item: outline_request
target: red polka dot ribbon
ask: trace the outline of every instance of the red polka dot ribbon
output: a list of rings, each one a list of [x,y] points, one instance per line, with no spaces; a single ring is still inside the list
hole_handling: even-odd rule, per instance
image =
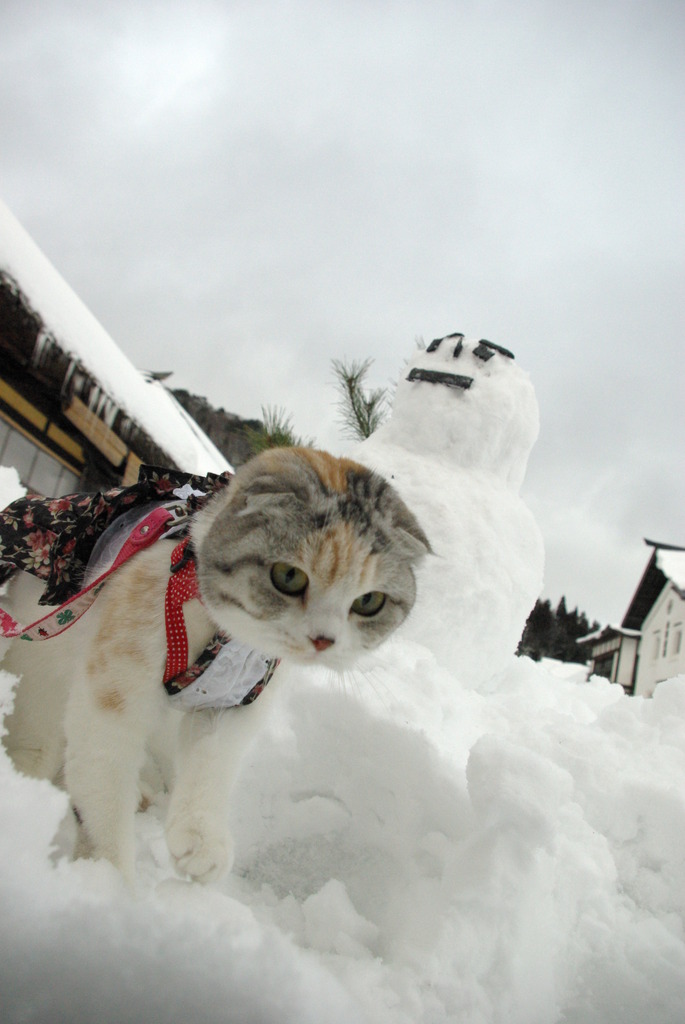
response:
[[[200,596],[197,580],[194,560],[187,555],[187,548],[191,538],[186,538],[173,549],[171,560],[171,573],[166,591],[165,602],[165,621],[167,644],[167,658],[164,679],[164,684],[188,668],[189,648],[183,613],[183,605],[188,601]]]

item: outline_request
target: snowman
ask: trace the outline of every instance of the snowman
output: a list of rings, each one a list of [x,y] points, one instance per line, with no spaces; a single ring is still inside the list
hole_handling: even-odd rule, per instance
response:
[[[434,550],[418,574],[418,600],[400,635],[429,647],[437,660],[467,685],[477,685],[505,667],[514,653],[528,615],[542,587],[544,555],[541,535],[533,516],[519,495],[530,452],[539,431],[539,412],[532,384],[509,350],[486,340],[468,341],[459,333],[437,339],[410,359],[399,381],[391,418],[352,452],[353,457],[390,479],[424,527]]]

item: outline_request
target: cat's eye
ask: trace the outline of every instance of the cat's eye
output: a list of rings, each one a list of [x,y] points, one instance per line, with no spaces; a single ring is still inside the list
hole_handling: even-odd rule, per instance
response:
[[[298,596],[304,592],[308,584],[309,580],[307,575],[302,569],[284,562],[276,562],[271,569],[271,580],[275,588],[282,593],[291,596]]]
[[[362,616],[369,617],[375,615],[381,610],[385,603],[386,595],[379,591],[371,591],[357,598],[351,606],[351,610],[357,614]]]

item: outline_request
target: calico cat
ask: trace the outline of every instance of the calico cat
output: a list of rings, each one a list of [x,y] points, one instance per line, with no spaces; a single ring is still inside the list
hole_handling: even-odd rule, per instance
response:
[[[37,643],[14,641],[2,667],[22,676],[5,741],[19,768],[55,779],[61,771],[80,823],[77,854],[107,858],[134,884],[134,815],[140,799],[140,774],[149,747],[170,747],[165,737],[174,732],[173,780],[165,833],[176,868],[197,880],[212,881],[230,868],[233,848],[227,826],[229,795],[240,761],[279,685],[279,671],[256,702],[222,711],[206,709],[178,713],[161,683],[167,655],[164,610],[173,539],[162,539],[136,555],[113,574],[90,610],[62,635]],[[228,487],[213,496],[193,518],[191,537],[200,595],[182,607],[191,661],[219,629],[269,657],[345,671],[363,651],[375,648],[403,622],[415,600],[414,567],[431,548],[422,528],[391,486],[380,476],[354,462],[311,449],[271,449],[240,468]],[[37,581],[22,573],[11,582],[15,612],[34,619]]]

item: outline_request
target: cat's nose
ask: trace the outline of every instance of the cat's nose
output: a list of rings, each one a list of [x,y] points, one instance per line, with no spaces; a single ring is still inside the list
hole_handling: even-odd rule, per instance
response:
[[[330,647],[335,643],[334,639],[323,635],[319,635],[315,637],[310,637],[310,640],[315,649],[320,652]]]

